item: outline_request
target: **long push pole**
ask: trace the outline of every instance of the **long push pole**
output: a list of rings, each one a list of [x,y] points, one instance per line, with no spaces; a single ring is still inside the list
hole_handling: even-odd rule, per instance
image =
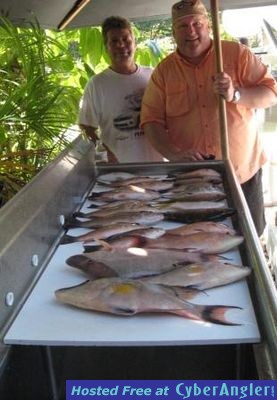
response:
[[[222,52],[220,39],[219,22],[218,15],[219,13],[218,0],[210,0],[210,7],[212,19],[213,29],[213,34],[215,50],[216,60],[216,67],[218,73],[223,72]],[[226,107],[226,103],[223,97],[219,96],[219,118],[221,141],[221,145],[222,159],[224,160],[229,159],[229,146],[228,137],[227,120]]]

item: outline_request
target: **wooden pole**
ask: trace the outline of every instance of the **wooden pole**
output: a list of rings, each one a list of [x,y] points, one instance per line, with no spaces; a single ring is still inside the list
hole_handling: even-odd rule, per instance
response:
[[[212,19],[212,23],[214,43],[215,48],[216,62],[216,68],[218,73],[223,72],[222,52],[220,38],[219,22],[218,15],[219,13],[218,0],[210,0],[210,7]],[[221,142],[221,148],[222,156],[223,160],[229,159],[229,146],[228,137],[227,120],[226,107],[226,103],[223,97],[219,95],[219,119]]]

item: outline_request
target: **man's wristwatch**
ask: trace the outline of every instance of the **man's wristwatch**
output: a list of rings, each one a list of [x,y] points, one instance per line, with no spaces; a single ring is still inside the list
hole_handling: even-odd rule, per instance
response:
[[[233,97],[231,101],[231,103],[238,103],[239,99],[240,101],[241,95],[241,94],[238,88],[235,88],[234,91]]]

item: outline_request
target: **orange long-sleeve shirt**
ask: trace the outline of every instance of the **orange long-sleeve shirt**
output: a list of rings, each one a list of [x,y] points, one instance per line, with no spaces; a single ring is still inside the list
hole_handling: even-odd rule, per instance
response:
[[[141,115],[141,125],[151,122],[158,122],[166,128],[174,144],[179,148],[184,150],[193,148],[206,154],[214,154],[217,159],[221,159],[221,151],[218,109],[218,100],[212,89],[212,78],[216,71],[214,49],[213,45],[208,53],[199,65],[194,65],[187,62],[176,52],[172,53],[156,67],[148,84],[143,100]],[[242,183],[250,179],[266,161],[265,155],[258,135],[254,115],[256,110],[232,103],[226,103],[230,157],[239,180]],[[264,85],[271,89],[277,94],[277,84],[267,70],[266,66],[247,48],[235,42],[222,41],[223,70],[230,75],[233,81],[234,87],[252,87],[258,85]]]

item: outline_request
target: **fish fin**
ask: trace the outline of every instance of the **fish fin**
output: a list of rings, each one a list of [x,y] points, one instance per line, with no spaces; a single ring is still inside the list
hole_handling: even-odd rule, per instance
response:
[[[93,200],[98,198],[102,196],[100,195],[103,195],[103,192],[93,192],[92,194],[88,196],[89,201],[90,200]]]
[[[233,306],[216,305],[212,306],[205,306],[202,312],[202,317],[204,321],[211,322],[216,324],[234,326],[239,326],[242,324],[233,323],[226,320],[225,316],[225,312],[231,309],[242,309],[241,307]]]
[[[136,314],[137,312],[134,310],[130,308],[113,307],[113,311],[115,314],[127,316],[131,316]]]
[[[189,253],[194,252],[192,253],[199,252],[199,249],[191,247],[186,247],[188,248],[184,248],[183,250]]]
[[[87,208],[94,209],[92,208],[99,209],[101,206],[99,204],[93,203],[89,205],[88,204]]]
[[[228,217],[229,217],[235,214],[236,212],[236,210],[232,208],[229,208],[225,210],[216,214],[210,216],[209,219],[211,221],[221,221]]]
[[[102,180],[98,178],[97,181],[97,183],[102,185],[106,187],[110,187],[114,186],[111,184],[113,183],[108,181]]]
[[[55,294],[57,294],[63,291],[65,291],[75,288],[82,286],[88,283],[90,281],[88,280],[82,282],[81,283],[76,285],[63,288],[57,289],[55,292]]]
[[[95,242],[100,246],[104,248],[104,250],[108,251],[112,251],[113,249],[112,245],[111,245],[106,241],[99,239],[94,239]]]
[[[83,246],[84,250],[83,253],[89,253],[94,252],[100,250],[102,246],[100,245],[85,245]]]
[[[222,256],[224,255],[220,254],[216,256],[219,258],[219,261],[224,260],[226,261],[224,262],[231,262],[232,258],[230,257]]]
[[[189,291],[190,289],[192,292],[195,291],[195,295],[198,294],[203,294],[208,297],[209,295],[206,290],[202,289],[200,289],[200,286],[196,285],[190,285],[183,287]]]
[[[69,229],[78,227],[82,227],[82,221],[80,221],[77,219],[73,217],[69,217],[65,219],[64,227],[65,229]]]
[[[73,217],[76,218],[76,217],[83,218],[88,218],[86,215],[86,213],[80,212],[75,212],[74,214],[73,212]]]
[[[173,286],[171,287],[174,292],[175,295],[182,300],[188,300],[203,292],[203,291],[199,289],[195,286],[188,286],[184,287],[178,286]]]
[[[78,241],[76,237],[68,235],[65,235],[61,238],[60,243],[61,244],[68,244],[73,243]]]

